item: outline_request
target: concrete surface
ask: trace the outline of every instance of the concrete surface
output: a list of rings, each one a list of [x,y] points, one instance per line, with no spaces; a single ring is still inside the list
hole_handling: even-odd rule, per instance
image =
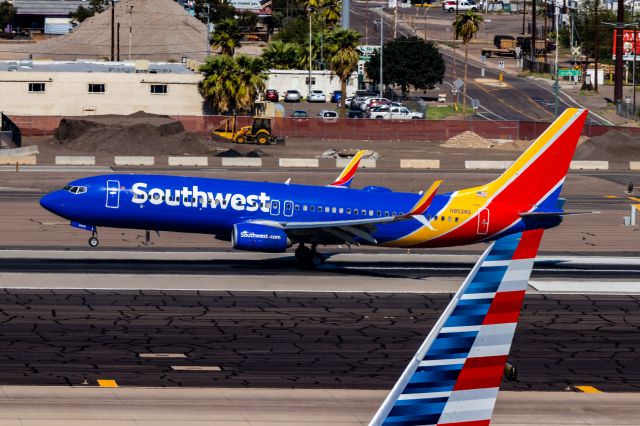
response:
[[[37,163],[37,159],[36,155],[26,155],[20,156],[4,155],[0,155],[0,164],[13,164],[13,165],[17,164],[24,165],[34,165]],[[4,154],[1,151],[0,154]]]
[[[465,169],[486,169],[505,170],[512,165],[512,161],[506,161],[484,160],[465,160]]]
[[[570,165],[570,169],[575,170],[609,170],[609,161],[571,161]]]
[[[237,166],[240,167],[262,167],[262,160],[263,159],[259,158],[223,157],[222,160],[222,167],[233,167]]]
[[[420,159],[400,159],[400,168],[419,169],[436,169],[440,168],[440,160]]]
[[[208,157],[202,157],[180,156],[168,156],[168,166],[189,166],[204,167],[208,166]]]
[[[114,164],[118,166],[125,166],[129,165],[140,166],[153,166],[155,162],[155,157],[151,156],[114,156]]]
[[[55,165],[63,165],[84,166],[92,166],[96,164],[95,157],[93,156],[73,156],[69,155],[65,156],[55,156]]]
[[[283,167],[306,168],[315,168],[319,167],[319,163],[318,159],[308,158],[279,158],[279,167]]]
[[[375,168],[377,167],[377,163],[376,159],[362,158],[359,164],[359,168],[367,169],[368,168]],[[339,158],[337,159],[336,160],[336,168],[343,168],[347,166],[351,160],[350,158]]]

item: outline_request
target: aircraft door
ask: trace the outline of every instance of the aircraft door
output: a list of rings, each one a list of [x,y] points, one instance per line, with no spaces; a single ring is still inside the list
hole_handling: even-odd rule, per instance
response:
[[[290,217],[293,215],[293,211],[294,205],[292,201],[288,200],[284,202],[284,207],[283,212],[284,216]]]
[[[488,209],[481,209],[478,215],[478,224],[477,233],[480,235],[485,235],[488,233],[489,227],[489,223],[490,213]]]
[[[280,214],[280,201],[278,200],[271,200],[270,205],[270,214],[274,216],[276,216]]]
[[[107,180],[106,195],[106,208],[119,208],[120,182],[116,180]]]

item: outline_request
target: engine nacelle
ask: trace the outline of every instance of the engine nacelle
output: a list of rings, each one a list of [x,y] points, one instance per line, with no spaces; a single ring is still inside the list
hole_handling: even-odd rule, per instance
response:
[[[267,225],[250,223],[241,223],[234,225],[232,233],[232,243],[234,248],[239,250],[263,252],[283,252],[292,245],[286,233],[283,229],[276,227]]]

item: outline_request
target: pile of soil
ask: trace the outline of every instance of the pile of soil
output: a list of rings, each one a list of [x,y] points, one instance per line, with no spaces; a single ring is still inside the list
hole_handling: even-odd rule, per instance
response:
[[[472,131],[466,131],[449,139],[443,144],[440,146],[448,148],[490,148],[494,146],[494,142],[491,141],[479,135]]]
[[[112,115],[94,116],[78,119],[62,119],[54,135],[53,143],[62,146],[67,149],[85,152],[100,152],[125,155],[162,155],[207,154],[209,149],[205,140],[197,135],[186,131],[181,123],[167,116],[157,115],[138,112],[127,116]]]
[[[596,160],[615,162],[623,162],[640,160],[640,134],[627,131],[613,130],[602,135],[588,139],[578,146],[574,158],[577,160]]]

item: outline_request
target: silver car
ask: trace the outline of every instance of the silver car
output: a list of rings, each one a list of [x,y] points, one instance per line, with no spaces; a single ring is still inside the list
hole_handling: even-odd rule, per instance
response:
[[[299,91],[297,90],[287,90],[283,100],[286,102],[300,102],[302,97]]]
[[[326,97],[322,90],[312,90],[308,97],[307,101],[310,102],[318,102],[322,103],[326,102]]]

